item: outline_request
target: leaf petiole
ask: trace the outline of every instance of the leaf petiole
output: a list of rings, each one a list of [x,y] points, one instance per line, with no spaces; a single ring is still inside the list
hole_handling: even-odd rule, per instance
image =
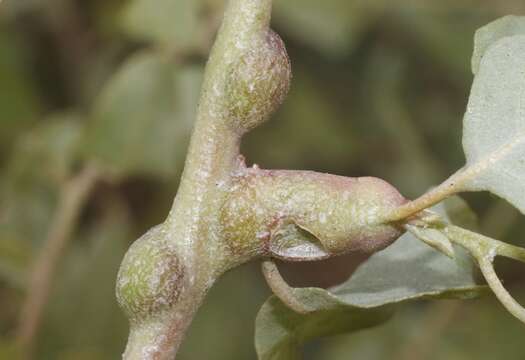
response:
[[[290,287],[282,277],[277,266],[274,261],[270,260],[266,260],[262,262],[262,270],[264,277],[273,293],[288,307],[294,311],[301,314],[305,314],[311,311],[297,300],[293,292],[294,288]]]
[[[400,221],[411,217],[422,211],[431,207],[462,190],[460,186],[467,171],[465,169],[461,169],[438,186],[432,189],[414,200],[408,202],[394,209],[389,213],[385,215],[385,222],[391,222]]]

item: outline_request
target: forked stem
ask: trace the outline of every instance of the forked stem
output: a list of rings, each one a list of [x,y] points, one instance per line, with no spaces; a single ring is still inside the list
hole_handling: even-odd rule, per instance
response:
[[[495,272],[493,261],[496,256],[501,256],[509,258],[525,263],[525,249],[499,241],[448,223],[438,218],[435,219],[430,216],[426,216],[429,221],[425,221],[424,215],[410,221],[404,227],[419,239],[450,257],[454,253],[451,253],[446,245],[433,239],[425,239],[425,231],[432,230],[441,232],[450,242],[458,245],[466,249],[477,262],[484,277],[487,283],[503,306],[514,316],[525,324],[525,308],[516,301],[505,288]]]
[[[508,244],[464,229],[453,225],[447,225],[443,230],[444,234],[450,239],[450,241],[459,245],[466,249],[476,260],[487,283],[503,306],[514,316],[525,324],[525,308],[516,301],[505,288],[498,277],[494,268],[493,261],[496,256],[502,256],[520,261],[525,263],[525,249]]]

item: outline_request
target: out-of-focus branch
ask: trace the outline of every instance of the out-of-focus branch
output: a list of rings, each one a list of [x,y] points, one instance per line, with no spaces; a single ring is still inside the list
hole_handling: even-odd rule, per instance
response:
[[[31,357],[35,336],[41,323],[44,309],[48,300],[55,271],[69,239],[75,228],[82,209],[88,198],[90,193],[100,176],[100,172],[94,164],[88,164],[81,172],[66,183],[61,192],[57,209],[52,223],[49,229],[46,240],[34,264],[30,277],[25,301],[22,307],[17,336],[18,343],[23,351],[26,358]]]

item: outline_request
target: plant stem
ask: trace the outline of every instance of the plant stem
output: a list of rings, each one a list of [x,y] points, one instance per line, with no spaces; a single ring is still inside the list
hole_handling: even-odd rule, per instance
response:
[[[385,216],[385,222],[391,222],[403,220],[414,215],[419,212],[436,204],[459,191],[459,181],[464,173],[461,171],[455,174],[438,186],[432,189],[423,195],[416,199],[398,207]]]
[[[508,292],[504,287],[498,277],[495,271],[492,262],[486,258],[478,262],[480,267],[480,268],[486,280],[490,287],[493,291],[498,299],[502,304],[511,314],[517,318],[522,322],[525,323],[525,310]]]
[[[198,288],[194,287],[188,289],[181,297],[180,301],[171,311],[136,324],[132,324],[126,349],[123,355],[123,359],[130,360],[170,360],[174,359],[184,338],[186,331],[190,325],[194,316],[201,304],[207,293],[208,288]]]
[[[100,175],[99,171],[93,164],[89,164],[77,175],[67,182],[60,193],[58,206],[44,244],[36,260],[31,273],[26,299],[22,307],[18,330],[18,343],[25,353],[26,358],[31,358],[35,336],[42,320],[43,311],[48,300],[55,270],[69,239],[75,228],[83,206]]]
[[[449,238],[453,242],[463,247],[468,250],[478,263],[482,273],[491,289],[502,304],[509,312],[525,324],[525,310],[508,292],[504,287],[498,277],[494,269],[493,261],[496,256],[504,256],[521,262],[525,262],[525,249],[501,242],[461,228],[456,226],[451,225],[445,227],[444,232]]]
[[[289,286],[286,282],[282,277],[276,264],[271,260],[265,260],[262,264],[262,271],[265,278],[268,284],[274,295],[275,295],[288,307],[294,311],[300,314],[305,314],[310,311],[300,302],[296,299],[293,293],[293,288]]]
[[[430,190],[418,198],[398,207],[385,216],[385,222],[391,222],[404,220],[416,214],[421,211],[430,207],[461,191],[466,191],[470,190],[466,186],[468,182],[474,178],[487,167],[486,162],[479,162],[471,166],[465,167],[459,170],[438,186]]]
[[[164,224],[165,229],[163,233],[184,269],[180,285],[181,293],[176,303],[159,313],[150,314],[139,321],[131,320],[131,329],[123,359],[149,359],[162,360],[173,359],[176,355],[185,333],[209,288],[222,273],[238,263],[238,259],[227,250],[220,235],[221,227],[219,216],[221,208],[225,202],[234,175],[245,166],[239,160],[241,135],[246,131],[238,123],[232,106],[245,99],[235,99],[233,105],[231,98],[232,88],[241,86],[232,82],[232,73],[239,58],[249,49],[255,46],[254,39],[263,39],[268,34],[272,0],[229,0],[224,19],[205,70],[204,81],[195,124],[180,185],[171,210]]]

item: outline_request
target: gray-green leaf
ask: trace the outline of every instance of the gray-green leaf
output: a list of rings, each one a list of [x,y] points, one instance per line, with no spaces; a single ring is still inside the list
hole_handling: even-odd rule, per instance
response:
[[[500,39],[488,49],[481,60],[478,72],[474,80],[469,101],[464,119],[463,145],[467,160],[467,167],[462,171],[461,190],[475,191],[488,190],[505,199],[525,214],[525,34]]]
[[[517,35],[525,35],[525,16],[519,16],[509,15],[496,20],[490,23],[476,31],[474,39],[474,48],[471,61],[472,71],[475,75],[478,72],[481,60],[488,48],[502,38]]]
[[[358,268],[348,281],[328,290],[317,288],[296,288],[292,290],[295,298],[310,311],[306,314],[297,314],[287,307],[274,295],[263,305],[256,319],[256,348],[260,360],[281,360],[300,359],[300,346],[309,340],[319,337],[355,331],[380,324],[388,319],[395,309],[395,305],[409,301],[432,298],[470,298],[476,295],[480,289],[475,282],[472,262],[460,248],[455,248],[456,259],[452,260],[421,242],[409,234],[405,234],[390,247],[374,255],[366,262]],[[450,207],[457,214],[457,203],[452,203]],[[467,210],[462,203],[463,212]],[[448,210],[450,204],[445,204]]]

